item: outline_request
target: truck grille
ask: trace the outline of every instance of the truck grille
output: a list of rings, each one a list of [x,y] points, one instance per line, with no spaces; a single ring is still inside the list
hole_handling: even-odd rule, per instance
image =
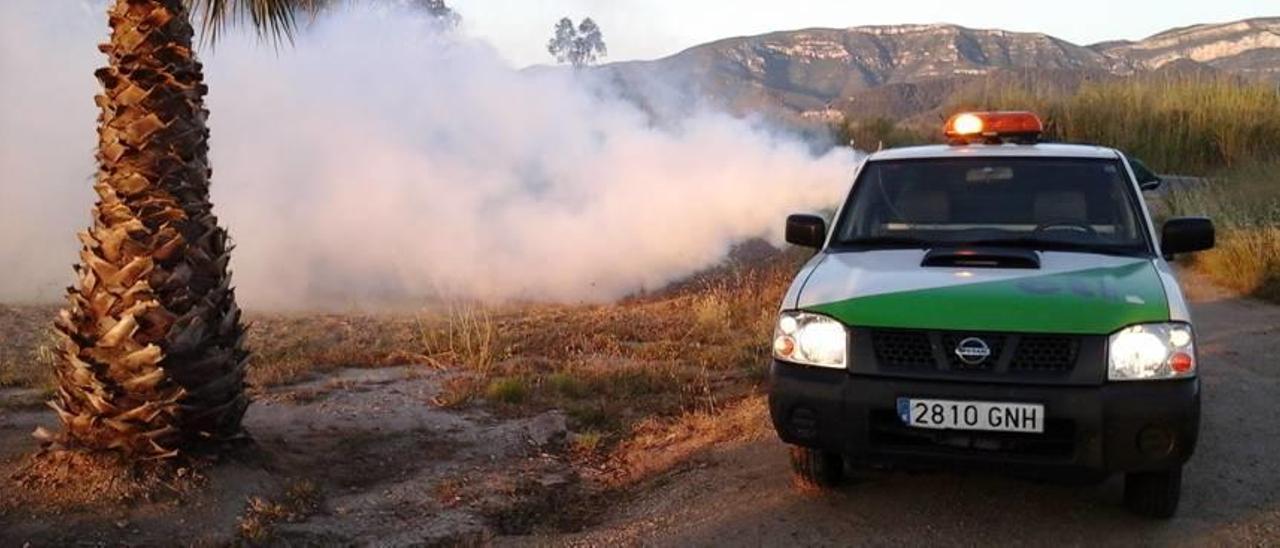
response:
[[[880,368],[895,370],[1030,373],[1067,373],[1073,370],[1079,356],[1080,338],[1075,336],[911,330],[872,329],[869,333],[872,348]],[[974,336],[981,340],[989,350],[990,356],[978,363],[967,363],[954,351],[961,341]]]
[[[1009,365],[1009,369],[1015,371],[1063,371],[1070,370],[1076,361],[1079,347],[1077,338],[1062,336],[1022,336],[1018,342],[1017,349]]]
[[[874,352],[880,364],[895,368],[914,368],[928,369],[936,367],[936,361],[928,335],[922,331],[884,331],[879,330],[871,332],[871,336]]]

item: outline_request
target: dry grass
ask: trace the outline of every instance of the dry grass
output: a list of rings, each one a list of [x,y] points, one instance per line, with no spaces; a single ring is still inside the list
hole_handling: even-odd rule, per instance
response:
[[[1073,90],[1065,90],[1051,82],[990,79],[979,87],[952,98],[945,110],[948,114],[963,110],[1024,109],[1035,111],[1045,118],[1048,140],[1097,143],[1117,148],[1141,159],[1162,173],[1205,174],[1221,168],[1241,166],[1256,160],[1275,160],[1280,152],[1280,96],[1273,86],[1244,82],[1229,76],[1185,75],[1146,75],[1127,79],[1088,82]]]
[[[0,387],[36,388],[52,392],[52,366],[55,349],[58,342],[51,325],[58,309],[53,306],[0,306]]]
[[[567,411],[573,430],[591,434],[581,443],[585,453],[593,453],[632,436],[635,428],[647,421],[695,414],[716,415],[726,406],[758,392],[765,377],[769,335],[778,304],[802,256],[777,254],[731,263],[662,292],[629,299],[615,305],[576,307],[534,307],[517,314],[495,314],[508,356],[488,369],[463,368],[464,374],[451,380],[438,404],[454,406],[486,400],[500,403],[499,412],[528,413],[555,408]]]
[[[1188,259],[1196,268],[1208,275],[1218,284],[1243,294],[1280,302],[1280,161],[1254,164],[1219,173],[1205,186],[1171,192],[1166,203],[1171,215],[1206,215],[1213,219],[1218,229],[1217,245],[1214,249],[1194,255]]]
[[[1209,276],[1219,285],[1240,293],[1280,303],[1280,226],[1259,228],[1227,229],[1220,234],[1215,248],[1198,254],[1191,259],[1193,265]]]
[[[341,368],[417,365],[454,370],[436,404],[448,407],[492,403],[497,413],[524,414],[555,408],[566,410],[575,431],[591,433],[599,439],[583,443],[595,451],[628,437],[632,428],[650,418],[717,412],[726,404],[757,392],[765,377],[769,335],[778,303],[804,254],[800,252],[783,253],[757,244],[739,248],[730,261],[659,292],[630,297],[617,304],[595,305],[510,304],[488,307],[462,303],[416,313],[358,314],[250,314],[249,346],[253,352],[249,379],[256,391],[312,379]],[[0,385],[38,386],[49,365],[35,358],[48,344],[39,334],[46,332],[56,306],[16,310],[5,308],[0,327],[15,335],[0,342],[4,366]]]
[[[444,313],[418,317],[418,323],[422,350],[432,363],[462,366],[482,373],[490,371],[495,364],[509,355],[507,343],[494,320],[493,310],[473,305],[450,304]]]
[[[285,522],[299,522],[318,511],[322,499],[318,487],[313,482],[306,480],[298,480],[290,484],[278,501],[254,496],[248,501],[245,512],[239,519],[239,532],[242,539],[253,544],[269,542],[274,524]]]
[[[423,363],[427,358],[420,343],[419,321],[415,316],[406,314],[250,314],[249,347],[253,353],[249,379],[253,385],[262,388],[297,382],[333,370],[350,367],[380,367]]]
[[[422,319],[421,345],[411,352],[429,357],[429,362],[455,371],[434,403],[447,408],[489,403],[500,414],[529,414],[551,409],[565,410],[575,431],[591,434],[584,443],[592,454],[628,437],[637,424],[655,417],[673,417],[691,413],[716,413],[725,405],[757,392],[766,375],[768,340],[778,303],[803,255],[797,252],[781,253],[756,246],[739,249],[734,260],[658,292],[633,297],[616,304],[576,306],[542,305],[512,305],[491,309],[453,308],[451,313]]]
[[[771,432],[768,420],[766,397],[758,394],[734,402],[715,412],[693,411],[670,417],[653,416],[637,424],[629,437],[617,445],[609,456],[611,463],[608,484],[614,487],[622,487],[657,476],[677,467],[710,448],[726,443],[759,439]]]

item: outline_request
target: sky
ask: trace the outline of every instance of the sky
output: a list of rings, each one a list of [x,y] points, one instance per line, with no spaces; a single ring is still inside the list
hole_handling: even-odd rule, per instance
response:
[[[846,0],[453,0],[448,3],[463,15],[466,32],[491,42],[505,59],[518,66],[551,62],[544,47],[556,20],[567,15],[576,21],[589,15],[602,27],[609,50],[609,60],[652,59],[672,54],[691,46],[721,38],[811,27],[844,27],[875,24],[930,23],[953,23],[971,27],[1040,32],[1081,44],[1118,39],[1139,39],[1170,28],[1208,22],[1222,22],[1254,17],[1280,15],[1280,5],[1267,0],[1074,0],[1068,3],[1015,0],[900,0],[891,2]]]

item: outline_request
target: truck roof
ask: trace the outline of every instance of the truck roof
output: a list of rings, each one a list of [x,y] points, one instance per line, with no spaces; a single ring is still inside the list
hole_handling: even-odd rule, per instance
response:
[[[932,158],[983,157],[1039,157],[1116,159],[1120,155],[1115,149],[1090,145],[1046,143],[1028,145],[1024,144],[1004,144],[988,145],[984,144],[964,145],[932,145],[897,148],[883,150],[870,155],[869,161],[925,159]]]

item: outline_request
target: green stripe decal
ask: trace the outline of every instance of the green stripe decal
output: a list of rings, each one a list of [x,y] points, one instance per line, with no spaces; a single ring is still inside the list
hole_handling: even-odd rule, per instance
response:
[[[1167,301],[1158,274],[1148,260],[1121,266],[1091,269],[997,281],[981,282],[866,296],[807,307],[811,311],[828,315],[854,326],[979,331],[1002,331],[1089,334],[1106,334],[1133,323],[1168,321],[1169,317]]]

